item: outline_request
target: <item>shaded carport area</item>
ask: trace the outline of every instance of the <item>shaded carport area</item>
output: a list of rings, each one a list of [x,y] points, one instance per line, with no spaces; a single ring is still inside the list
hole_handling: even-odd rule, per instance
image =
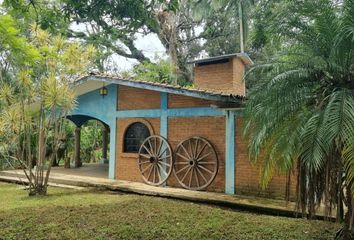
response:
[[[87,122],[91,120],[95,120],[99,122],[102,126],[102,158],[101,163],[103,164],[107,164],[108,162],[107,154],[108,150],[108,138],[110,129],[108,125],[102,121],[96,118],[90,116],[82,115],[76,114],[78,115],[70,115],[66,117],[68,119],[73,123],[75,124],[74,143],[75,141],[74,147],[75,145],[74,152],[74,164],[75,168],[82,167],[81,152],[81,127]]]
[[[81,170],[83,172],[94,172],[94,166],[96,164],[86,164],[82,165],[82,159],[80,155],[80,148],[81,150],[80,142],[82,127],[85,127],[86,123],[93,120],[99,122],[102,126],[102,162],[96,165],[99,173],[103,169],[109,173],[105,175],[105,178],[115,179],[115,171],[116,131],[116,119],[117,97],[117,85],[113,84],[107,84],[101,81],[83,81],[74,84],[73,89],[77,97],[76,101],[77,103],[75,108],[65,117],[75,125],[74,136],[75,145],[74,146],[74,168],[67,170],[80,174]],[[101,94],[101,89],[105,89],[105,95]],[[92,169],[87,165],[93,166]]]

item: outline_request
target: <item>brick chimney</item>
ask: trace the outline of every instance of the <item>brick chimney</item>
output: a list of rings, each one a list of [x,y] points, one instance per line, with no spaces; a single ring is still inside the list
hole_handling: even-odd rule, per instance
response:
[[[249,64],[253,64],[252,60],[248,56],[247,54],[232,54],[214,57],[192,61],[190,63],[194,63],[194,85],[198,88],[208,90],[219,91],[227,93],[241,96],[245,96],[246,93],[245,82],[243,79],[245,70],[245,66]]]

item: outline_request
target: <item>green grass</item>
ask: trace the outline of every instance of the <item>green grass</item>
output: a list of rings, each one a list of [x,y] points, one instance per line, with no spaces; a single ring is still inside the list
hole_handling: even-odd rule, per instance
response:
[[[152,197],[102,192],[83,191],[53,188],[49,188],[49,195],[45,197],[28,197],[27,192],[16,185],[0,183],[0,239],[145,239],[287,239],[332,239],[339,225],[322,221],[311,221],[300,219],[262,215],[236,211],[210,206],[181,201]]]

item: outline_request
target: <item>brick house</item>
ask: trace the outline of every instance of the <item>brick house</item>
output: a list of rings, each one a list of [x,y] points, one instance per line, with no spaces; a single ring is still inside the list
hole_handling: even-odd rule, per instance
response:
[[[249,57],[245,54],[231,54],[189,62],[194,65],[194,88],[188,88],[145,81],[127,80],[110,76],[94,75],[85,76],[76,81],[74,88],[78,98],[78,107],[67,117],[77,126],[76,133],[76,140],[80,138],[80,126],[89,120],[95,119],[103,123],[106,127],[109,137],[110,148],[109,155],[109,178],[123,180],[139,182],[155,185],[178,187],[235,194],[255,195],[276,198],[283,198],[287,194],[294,196],[296,188],[296,179],[292,176],[281,175],[275,176],[266,190],[262,190],[259,185],[259,168],[250,164],[248,156],[247,144],[241,136],[242,128],[242,107],[245,96],[245,84],[243,80],[245,66],[252,63]],[[80,155],[76,154],[77,167],[80,165]],[[80,148],[78,143],[75,148]],[[109,143],[107,138],[104,142]],[[144,149],[143,145],[149,149]],[[144,142],[147,138],[151,139]]]

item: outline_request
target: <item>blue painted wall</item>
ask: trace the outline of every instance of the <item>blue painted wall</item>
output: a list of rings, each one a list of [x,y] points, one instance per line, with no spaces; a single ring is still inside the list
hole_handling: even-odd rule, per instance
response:
[[[110,84],[112,85],[107,86],[108,91],[108,95],[104,97],[100,96],[98,90],[93,91],[80,96],[77,98],[78,106],[70,115],[86,115],[97,119],[107,124],[110,128],[110,148],[109,171],[109,178],[114,179],[115,177],[116,149],[116,133],[117,129],[116,122],[117,118],[133,118],[137,117],[152,118],[160,118],[160,135],[168,139],[168,117],[187,117],[210,116],[225,116],[226,121],[225,125],[226,129],[226,140],[225,179],[225,192],[229,194],[234,194],[235,190],[234,184],[235,182],[235,132],[236,126],[235,117],[240,115],[240,111],[221,110],[223,109],[207,107],[185,108],[180,108],[168,109],[168,93],[160,92],[161,102],[160,109],[136,110],[125,110],[117,111],[117,102],[118,96],[117,85]]]
[[[104,97],[100,96],[99,90],[92,91],[77,97],[77,107],[68,115],[84,115],[95,118],[103,122],[109,126],[110,130],[110,139],[109,174],[109,178],[114,179],[115,177],[116,141],[116,117],[117,85],[110,84],[112,85],[107,86],[108,94]]]

